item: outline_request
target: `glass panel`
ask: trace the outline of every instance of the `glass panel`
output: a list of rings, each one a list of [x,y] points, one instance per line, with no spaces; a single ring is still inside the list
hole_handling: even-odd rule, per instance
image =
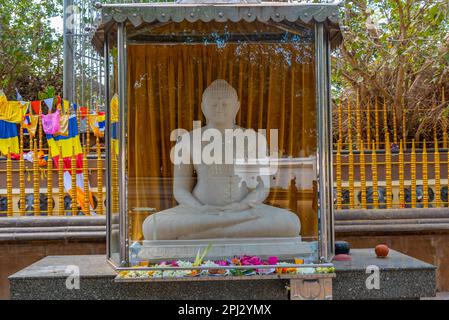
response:
[[[108,256],[118,265],[120,265],[120,250],[119,217],[119,164],[118,160],[119,150],[118,135],[120,123],[119,122],[119,104],[117,92],[117,49],[115,48],[109,51],[110,68],[109,69],[109,96],[107,100],[109,103],[109,123],[107,139],[108,149],[109,154],[107,158],[108,160],[108,178],[109,186],[108,197],[109,231],[109,249]]]
[[[150,259],[194,258],[198,248],[213,244],[210,255],[244,254],[265,256],[280,255],[286,259],[301,258],[310,262],[317,262],[317,238],[318,234],[316,172],[316,125],[314,31],[300,25],[255,22],[251,23],[188,23],[145,26],[128,31],[127,61],[128,99],[128,199],[131,253],[132,263]],[[171,153],[177,142],[177,151],[190,151],[188,164],[174,165]],[[254,141],[247,137],[239,146],[239,136],[228,138],[226,129],[231,130],[239,129],[249,135],[258,132]],[[268,167],[264,153],[260,153],[255,164],[250,153],[255,150],[259,151],[266,140],[271,153]],[[195,145],[195,132],[204,140]],[[213,158],[212,163],[204,157],[208,155]]]

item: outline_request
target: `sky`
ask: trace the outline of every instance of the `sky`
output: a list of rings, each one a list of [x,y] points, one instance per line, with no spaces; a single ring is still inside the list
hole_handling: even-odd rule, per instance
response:
[[[58,33],[62,35],[63,31],[63,21],[62,17],[54,17],[50,19],[51,21],[51,25]]]

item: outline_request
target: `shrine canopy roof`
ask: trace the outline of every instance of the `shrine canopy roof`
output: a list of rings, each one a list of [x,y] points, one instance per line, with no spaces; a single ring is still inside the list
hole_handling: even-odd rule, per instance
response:
[[[321,3],[299,2],[262,2],[258,0],[179,0],[175,2],[126,3],[114,4],[96,4],[97,9],[101,9],[101,14],[96,24],[96,30],[92,39],[93,46],[102,54],[106,31],[109,38],[110,45],[115,46],[116,40],[117,24],[127,22],[127,27],[140,28],[144,25],[151,25],[187,22],[241,22],[250,23],[256,21],[264,23],[273,23],[284,25],[289,29],[302,28],[306,26],[312,27],[317,23],[324,23],[330,35],[332,49],[336,47],[341,43],[342,39],[339,21],[341,2],[336,1]]]

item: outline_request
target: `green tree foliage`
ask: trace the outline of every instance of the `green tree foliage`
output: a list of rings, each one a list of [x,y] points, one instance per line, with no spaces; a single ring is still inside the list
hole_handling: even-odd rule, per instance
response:
[[[50,18],[62,15],[62,2],[57,0],[0,0],[0,87],[10,99],[15,98],[15,88],[18,88],[22,96],[26,99],[37,99],[39,92],[47,90],[50,86],[54,87],[55,91],[59,93],[62,83],[62,37],[50,26]]]
[[[446,88],[446,101],[449,93],[449,0],[429,1],[399,0],[355,0],[346,2],[342,20],[344,27],[344,43],[334,56],[334,90],[343,96],[343,100],[350,99],[353,106],[355,102],[356,92],[360,92],[362,103],[372,102],[376,96],[382,104],[385,99],[390,114],[395,110],[398,119],[402,118],[402,113],[405,112],[408,136],[432,136],[436,120],[441,121],[439,128],[448,127],[448,105],[441,102],[442,87]],[[401,126],[399,119],[397,126]]]

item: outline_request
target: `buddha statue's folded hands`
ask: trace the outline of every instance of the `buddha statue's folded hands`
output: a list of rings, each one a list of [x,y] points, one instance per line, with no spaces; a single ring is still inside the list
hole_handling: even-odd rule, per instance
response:
[[[232,203],[222,207],[223,212],[224,211],[239,212],[247,210],[251,208],[251,207],[248,203],[242,202],[235,202],[237,203]]]
[[[241,202],[237,203],[232,203],[224,206],[220,206],[212,205],[207,204],[199,206],[194,206],[194,207],[186,205],[181,206],[186,207],[194,211],[205,214],[218,215],[221,213],[226,212],[239,212],[247,210],[253,207],[255,205],[251,205],[247,203]]]

